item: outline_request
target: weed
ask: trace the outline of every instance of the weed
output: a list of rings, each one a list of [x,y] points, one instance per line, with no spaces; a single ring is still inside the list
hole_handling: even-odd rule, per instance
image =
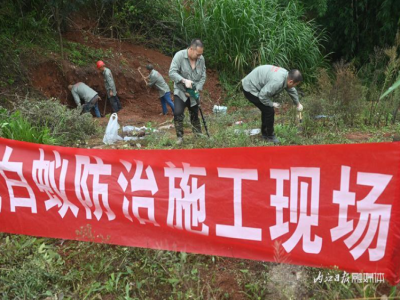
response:
[[[2,252],[0,259],[0,280],[2,283],[0,286],[0,293],[3,299],[15,299],[19,298],[28,299],[39,299],[43,298],[47,295],[59,292],[63,277],[60,272],[63,268],[63,261],[61,257],[57,252],[52,240],[27,237],[23,236],[3,235],[2,241],[0,245]]]

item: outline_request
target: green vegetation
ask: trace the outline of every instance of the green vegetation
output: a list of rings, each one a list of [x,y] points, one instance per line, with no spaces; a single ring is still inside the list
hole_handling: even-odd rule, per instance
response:
[[[5,138],[35,143],[55,145],[55,144],[59,144],[59,140],[51,136],[48,126],[34,126],[21,115],[20,111],[16,111],[10,115],[8,114],[7,110],[0,108],[0,136]]]
[[[194,37],[200,37],[205,44],[205,56],[210,65],[227,72],[236,75],[235,79],[241,78],[252,69],[261,64],[272,64],[288,68],[297,68],[302,70],[309,80],[316,75],[316,70],[324,65],[324,58],[321,52],[321,42],[326,38],[317,32],[314,22],[307,22],[302,19],[303,11],[295,2],[290,2],[284,7],[280,0],[266,1],[242,0],[238,1],[224,0],[216,0],[206,1],[192,1],[190,5],[185,1],[177,1],[179,5],[178,18],[183,38],[188,42]]]
[[[354,61],[357,68],[368,62],[369,57],[376,47],[384,48],[391,44],[397,32],[400,12],[400,2],[393,0],[364,0],[354,3],[350,1],[319,0],[315,1],[277,0],[259,2],[251,0],[220,1],[214,0],[198,0],[187,2],[180,0],[155,1],[135,0],[124,1],[92,0],[69,1],[61,0],[46,1],[42,0],[29,1],[19,0],[5,2],[0,9],[0,49],[5,61],[17,63],[16,53],[25,51],[26,47],[20,46],[39,45],[45,48],[52,48],[56,45],[62,56],[69,52],[75,64],[82,65],[82,56],[86,57],[84,48],[79,53],[71,53],[76,50],[63,41],[62,34],[68,28],[67,24],[72,13],[79,12],[86,16],[93,25],[92,32],[143,43],[162,49],[171,55],[177,50],[185,46],[193,37],[201,37],[205,40],[207,60],[213,65],[225,71],[236,79],[258,64],[271,63],[286,67],[298,67],[307,74],[307,79],[315,77],[317,68],[324,64],[323,54],[333,53],[334,59],[343,58]],[[321,42],[327,47],[326,52],[321,47]]]
[[[343,271],[312,268],[287,264],[267,263],[218,257],[134,248],[87,242],[80,242],[0,234],[0,247],[2,251],[0,258],[0,292],[3,300],[14,299],[112,299],[120,300],[147,299],[232,299],[240,296],[244,299],[306,299],[325,300],[380,297],[384,294],[392,299],[399,299],[400,293],[396,287],[390,287],[384,283],[365,283],[341,282],[344,275]],[[328,276],[340,276],[340,281],[325,281]],[[221,272],[230,277],[221,277]],[[320,277],[322,282],[313,282]]]
[[[57,100],[51,99],[39,101],[23,101],[19,103],[17,111],[11,113],[5,109],[0,107],[0,136],[6,138],[17,140],[53,145],[74,146],[85,143],[91,136],[99,133],[99,127],[97,123],[90,114],[83,114],[77,109],[72,110],[61,104]]]
[[[375,48],[383,48],[392,43],[399,28],[400,2],[396,0],[362,0],[358,1],[338,0],[318,0],[316,3],[326,1],[326,12],[317,18],[316,22],[325,28],[331,37],[326,45],[328,50],[334,53],[333,55],[334,59],[343,59],[356,62],[356,66],[360,67],[368,61]]]
[[[90,9],[89,19],[99,21],[94,31],[106,33],[113,37],[148,43],[162,49],[172,55],[175,51],[187,46],[192,38],[199,37],[204,40],[207,60],[210,66],[217,67],[228,75],[230,79],[236,81],[257,65],[268,63],[288,68],[299,68],[307,74],[307,82],[315,77],[318,68],[326,64],[320,43],[326,39],[324,33],[319,33],[314,22],[303,20],[303,10],[295,1],[284,4],[279,0],[257,2],[250,0],[231,1],[225,0],[193,1],[189,4],[181,0],[157,1],[142,1],[138,0],[122,1],[107,1],[91,0],[74,2],[60,0],[47,2],[38,0],[30,7],[24,0],[0,8],[0,15],[4,20],[17,19],[21,21],[18,25],[8,21],[0,22],[0,26],[5,26],[0,31],[0,41],[4,42],[1,51],[10,56],[15,56],[15,52],[36,45],[59,54],[79,66],[83,66],[94,60],[110,56],[110,52],[105,52],[62,40],[61,32],[66,25],[69,14],[79,9]],[[52,17],[42,19],[43,15]]]
[[[111,58],[112,54],[111,49],[104,51],[101,49],[97,49],[86,46],[78,43],[70,42],[66,42],[64,51],[66,52],[67,57],[70,61],[76,65],[81,67],[89,65],[96,61],[103,59]]]

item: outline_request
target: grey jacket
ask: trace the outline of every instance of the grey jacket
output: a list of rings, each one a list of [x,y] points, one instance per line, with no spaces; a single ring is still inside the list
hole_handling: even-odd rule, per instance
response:
[[[150,74],[149,77],[149,81],[148,86],[150,86],[150,87],[155,85],[156,87],[159,91],[159,96],[160,98],[164,96],[166,94],[164,93],[170,92],[170,89],[168,85],[165,81],[162,75],[157,71],[153,69]]]
[[[111,73],[110,69],[106,68],[105,68],[103,72],[105,87],[107,92],[107,96],[110,97],[110,91],[111,89],[113,93],[113,97],[117,95],[117,92],[115,84],[112,73]]]
[[[187,79],[192,81],[195,83],[197,90],[202,90],[204,84],[206,80],[206,69],[205,60],[203,56],[197,59],[195,69],[192,69],[188,56],[188,49],[184,49],[176,53],[171,63],[169,72],[169,76],[174,83],[174,95],[176,95],[180,98],[186,103],[187,97],[185,94],[186,90],[185,85],[180,81],[183,79]],[[196,100],[190,97],[191,103],[191,107],[197,104]]]
[[[242,80],[242,85],[244,90],[259,98],[262,103],[267,106],[273,106],[272,98],[280,93],[285,89],[291,98],[294,104],[297,105],[299,104],[299,100],[297,91],[294,87],[289,89],[287,88],[287,84],[288,72],[286,69],[270,65],[263,65],[258,67],[257,67]]]
[[[75,102],[78,106],[81,105],[80,98],[84,99],[85,103],[87,103],[94,98],[94,96],[98,95],[98,93],[84,83],[80,82],[74,84],[72,89],[71,92],[73,96]]]

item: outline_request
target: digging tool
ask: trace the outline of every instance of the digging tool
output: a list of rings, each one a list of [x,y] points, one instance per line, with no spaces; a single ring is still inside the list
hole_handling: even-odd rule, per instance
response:
[[[141,72],[140,69],[141,71],[141,67],[140,67],[137,69],[140,74],[142,78],[146,84],[147,86],[148,83],[145,77]]]
[[[302,119],[302,112],[300,111],[298,112],[297,113],[297,118],[299,122],[298,129],[301,134],[303,132]]]
[[[108,101],[106,100],[108,100],[106,96],[106,98],[103,112],[103,116],[107,115],[106,114],[106,109],[107,103]]]
[[[199,110],[202,118],[205,130],[208,137],[210,137],[206,123],[202,110],[200,106],[201,105],[197,105],[199,106]]]
[[[200,95],[196,88],[195,84],[193,82],[192,87],[193,88],[186,88],[187,93],[192,97],[195,99],[198,104],[199,109],[202,119],[207,136],[210,137],[206,123],[203,113],[201,108],[199,98],[200,100]]]
[[[196,86],[193,82],[192,87],[193,88],[186,88],[186,92],[192,97],[199,103],[199,99],[200,95],[196,88]]]
[[[298,112],[297,115],[299,122],[300,123],[302,123],[302,112]]]

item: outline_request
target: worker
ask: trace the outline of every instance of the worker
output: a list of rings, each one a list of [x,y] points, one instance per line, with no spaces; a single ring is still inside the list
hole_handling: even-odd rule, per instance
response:
[[[71,92],[73,96],[74,100],[78,107],[79,109],[81,106],[81,99],[83,99],[85,103],[82,109],[82,113],[86,113],[91,111],[93,108],[95,114],[97,118],[100,118],[101,116],[98,106],[98,101],[102,100],[101,99],[98,95],[98,93],[84,83],[80,82],[77,82],[79,83],[69,85],[68,88]]]
[[[117,92],[113,76],[110,69],[106,67],[105,63],[101,60],[97,62],[97,69],[103,74],[105,86],[107,94],[107,98],[109,99],[112,109],[114,113],[118,112],[122,108],[120,102],[120,101],[117,95]]]
[[[201,134],[201,129],[199,117],[199,110],[200,98],[197,100],[189,95],[186,89],[192,89],[194,83],[197,90],[202,91],[206,78],[206,69],[205,60],[202,54],[204,49],[203,42],[199,39],[195,39],[191,41],[189,48],[177,52],[174,56],[170,66],[169,76],[174,83],[174,103],[175,107],[174,112],[174,121],[177,137],[177,144],[182,144],[183,140],[183,129],[184,111],[185,107],[188,107],[190,114],[190,119],[192,126],[193,133],[197,134]]]
[[[165,81],[163,77],[159,72],[154,69],[153,65],[149,64],[146,67],[149,73],[149,75],[145,78],[149,80],[150,81],[146,85],[150,87],[154,86],[158,89],[162,108],[162,115],[167,115],[168,111],[167,110],[167,104],[169,105],[172,111],[173,114],[174,112],[174,104],[171,99],[170,93],[170,89],[168,85]]]
[[[243,95],[261,111],[261,130],[262,136],[266,141],[278,144],[279,140],[276,136],[274,130],[274,118],[275,112],[274,108],[278,108],[280,104],[272,102],[272,98],[280,93],[285,89],[291,98],[293,102],[297,107],[297,111],[301,112],[303,107],[299,100],[298,94],[295,88],[299,83],[303,81],[302,75],[299,70],[295,69],[288,71],[283,68],[271,65],[263,65],[257,67],[242,80]]]

